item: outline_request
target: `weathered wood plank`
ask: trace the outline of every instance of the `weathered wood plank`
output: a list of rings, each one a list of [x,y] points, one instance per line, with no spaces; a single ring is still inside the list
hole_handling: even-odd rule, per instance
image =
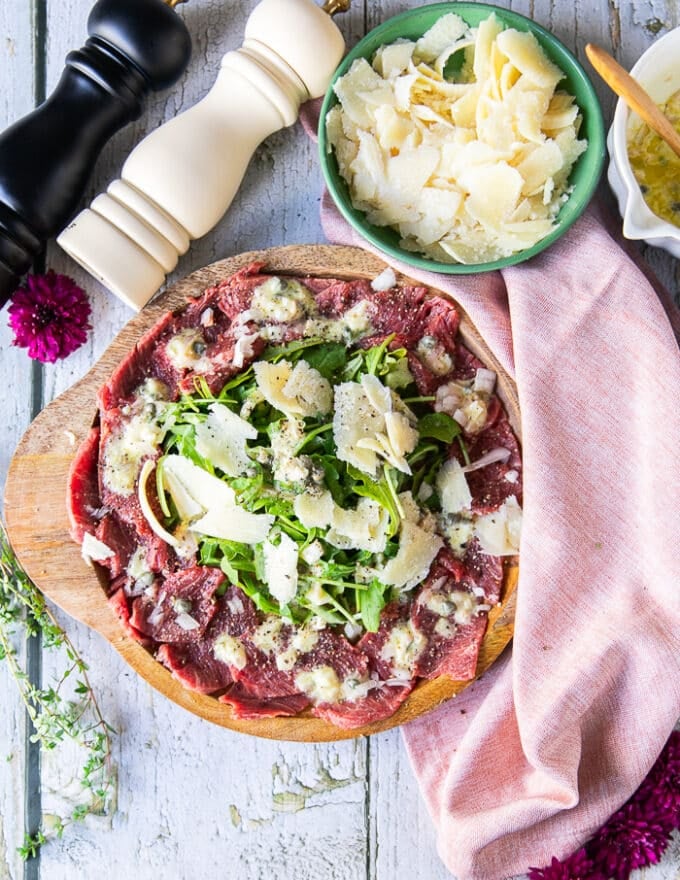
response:
[[[0,717],[0,880],[18,880],[22,871],[22,863],[16,851],[24,836],[24,712],[14,682],[5,665],[0,664],[0,692],[3,696]],[[33,76],[35,64],[30,3],[0,4],[0,131],[34,107]],[[12,334],[7,325],[7,312],[5,308],[0,319],[0,346],[3,381],[1,394],[3,417],[0,426],[0,487],[4,485],[9,459],[21,435],[30,422],[31,410],[32,364],[24,351],[11,346]]]

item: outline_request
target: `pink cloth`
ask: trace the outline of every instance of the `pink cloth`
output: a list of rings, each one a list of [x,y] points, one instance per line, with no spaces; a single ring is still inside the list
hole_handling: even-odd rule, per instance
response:
[[[524,511],[515,635],[512,649],[486,675],[455,699],[403,729],[406,746],[436,829],[440,856],[459,880],[498,880],[574,852],[638,788],[680,717],[680,358],[669,320],[649,282],[591,212],[552,247],[526,264],[500,272],[458,277],[427,274],[389,260],[397,270],[450,294],[463,306],[506,370],[516,378],[522,415],[524,474]],[[322,209],[323,228],[330,241],[371,248],[350,229],[325,194]]]

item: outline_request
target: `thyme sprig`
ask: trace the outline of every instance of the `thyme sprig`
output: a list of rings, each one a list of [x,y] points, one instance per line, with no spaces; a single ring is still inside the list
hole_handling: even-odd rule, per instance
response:
[[[92,814],[100,815],[106,813],[113,795],[115,779],[111,759],[111,735],[114,731],[103,717],[88,677],[88,667],[47,606],[44,598],[20,565],[9,543],[4,527],[0,521],[0,661],[5,660],[14,679],[34,729],[31,740],[52,751],[65,742],[74,743],[85,754],[79,780],[88,797],[73,807],[69,815],[52,817],[49,828],[41,828],[34,834],[26,833],[23,845],[17,849],[23,860],[34,857],[42,845],[53,837],[61,837],[66,827]],[[26,638],[40,638],[43,648],[62,651],[66,664],[52,684],[37,686],[22,667],[15,643],[22,634]]]

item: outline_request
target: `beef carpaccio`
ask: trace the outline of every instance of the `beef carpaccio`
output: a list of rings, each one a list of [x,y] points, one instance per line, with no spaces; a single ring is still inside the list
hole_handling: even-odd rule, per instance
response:
[[[186,687],[228,703],[237,719],[293,715],[305,710],[346,729],[389,718],[420,681],[444,675],[460,681],[473,678],[490,608],[499,602],[506,558],[517,554],[521,516],[521,464],[518,444],[495,390],[496,377],[458,339],[458,314],[453,304],[420,287],[398,286],[389,269],[372,281],[270,275],[262,264],[251,264],[163,318],[142,339],[99,392],[99,420],[78,451],[70,473],[68,504],[73,538],[81,544],[84,557],[106,570],[108,597],[128,634],[145,646]]]

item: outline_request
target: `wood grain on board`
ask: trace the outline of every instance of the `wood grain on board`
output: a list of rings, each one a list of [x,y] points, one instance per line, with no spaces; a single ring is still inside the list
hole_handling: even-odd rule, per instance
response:
[[[384,263],[359,248],[302,244],[242,254],[198,270],[167,291],[125,327],[87,375],[43,410],[24,436],[12,460],[5,493],[5,507],[8,530],[14,549],[30,577],[57,606],[104,636],[123,657],[150,684],[178,704],[213,723],[256,736],[297,741],[330,741],[374,733],[412,720],[462,690],[467,684],[444,677],[421,683],[390,718],[351,730],[343,730],[306,712],[292,718],[268,718],[246,721],[235,718],[231,708],[213,697],[188,691],[146,650],[126,634],[111,609],[94,569],[83,562],[78,545],[70,539],[65,503],[68,472],[78,446],[88,433],[96,414],[96,393],[114,369],[162,314],[183,304],[188,296],[195,296],[252,261],[264,261],[269,271],[318,277],[373,278],[383,270]],[[478,675],[487,669],[505,648],[513,633],[517,565],[507,564],[502,603],[490,612],[488,629],[480,651]],[[516,433],[520,434],[520,414],[515,387],[463,312],[459,331],[465,345],[498,375],[497,387]]]

